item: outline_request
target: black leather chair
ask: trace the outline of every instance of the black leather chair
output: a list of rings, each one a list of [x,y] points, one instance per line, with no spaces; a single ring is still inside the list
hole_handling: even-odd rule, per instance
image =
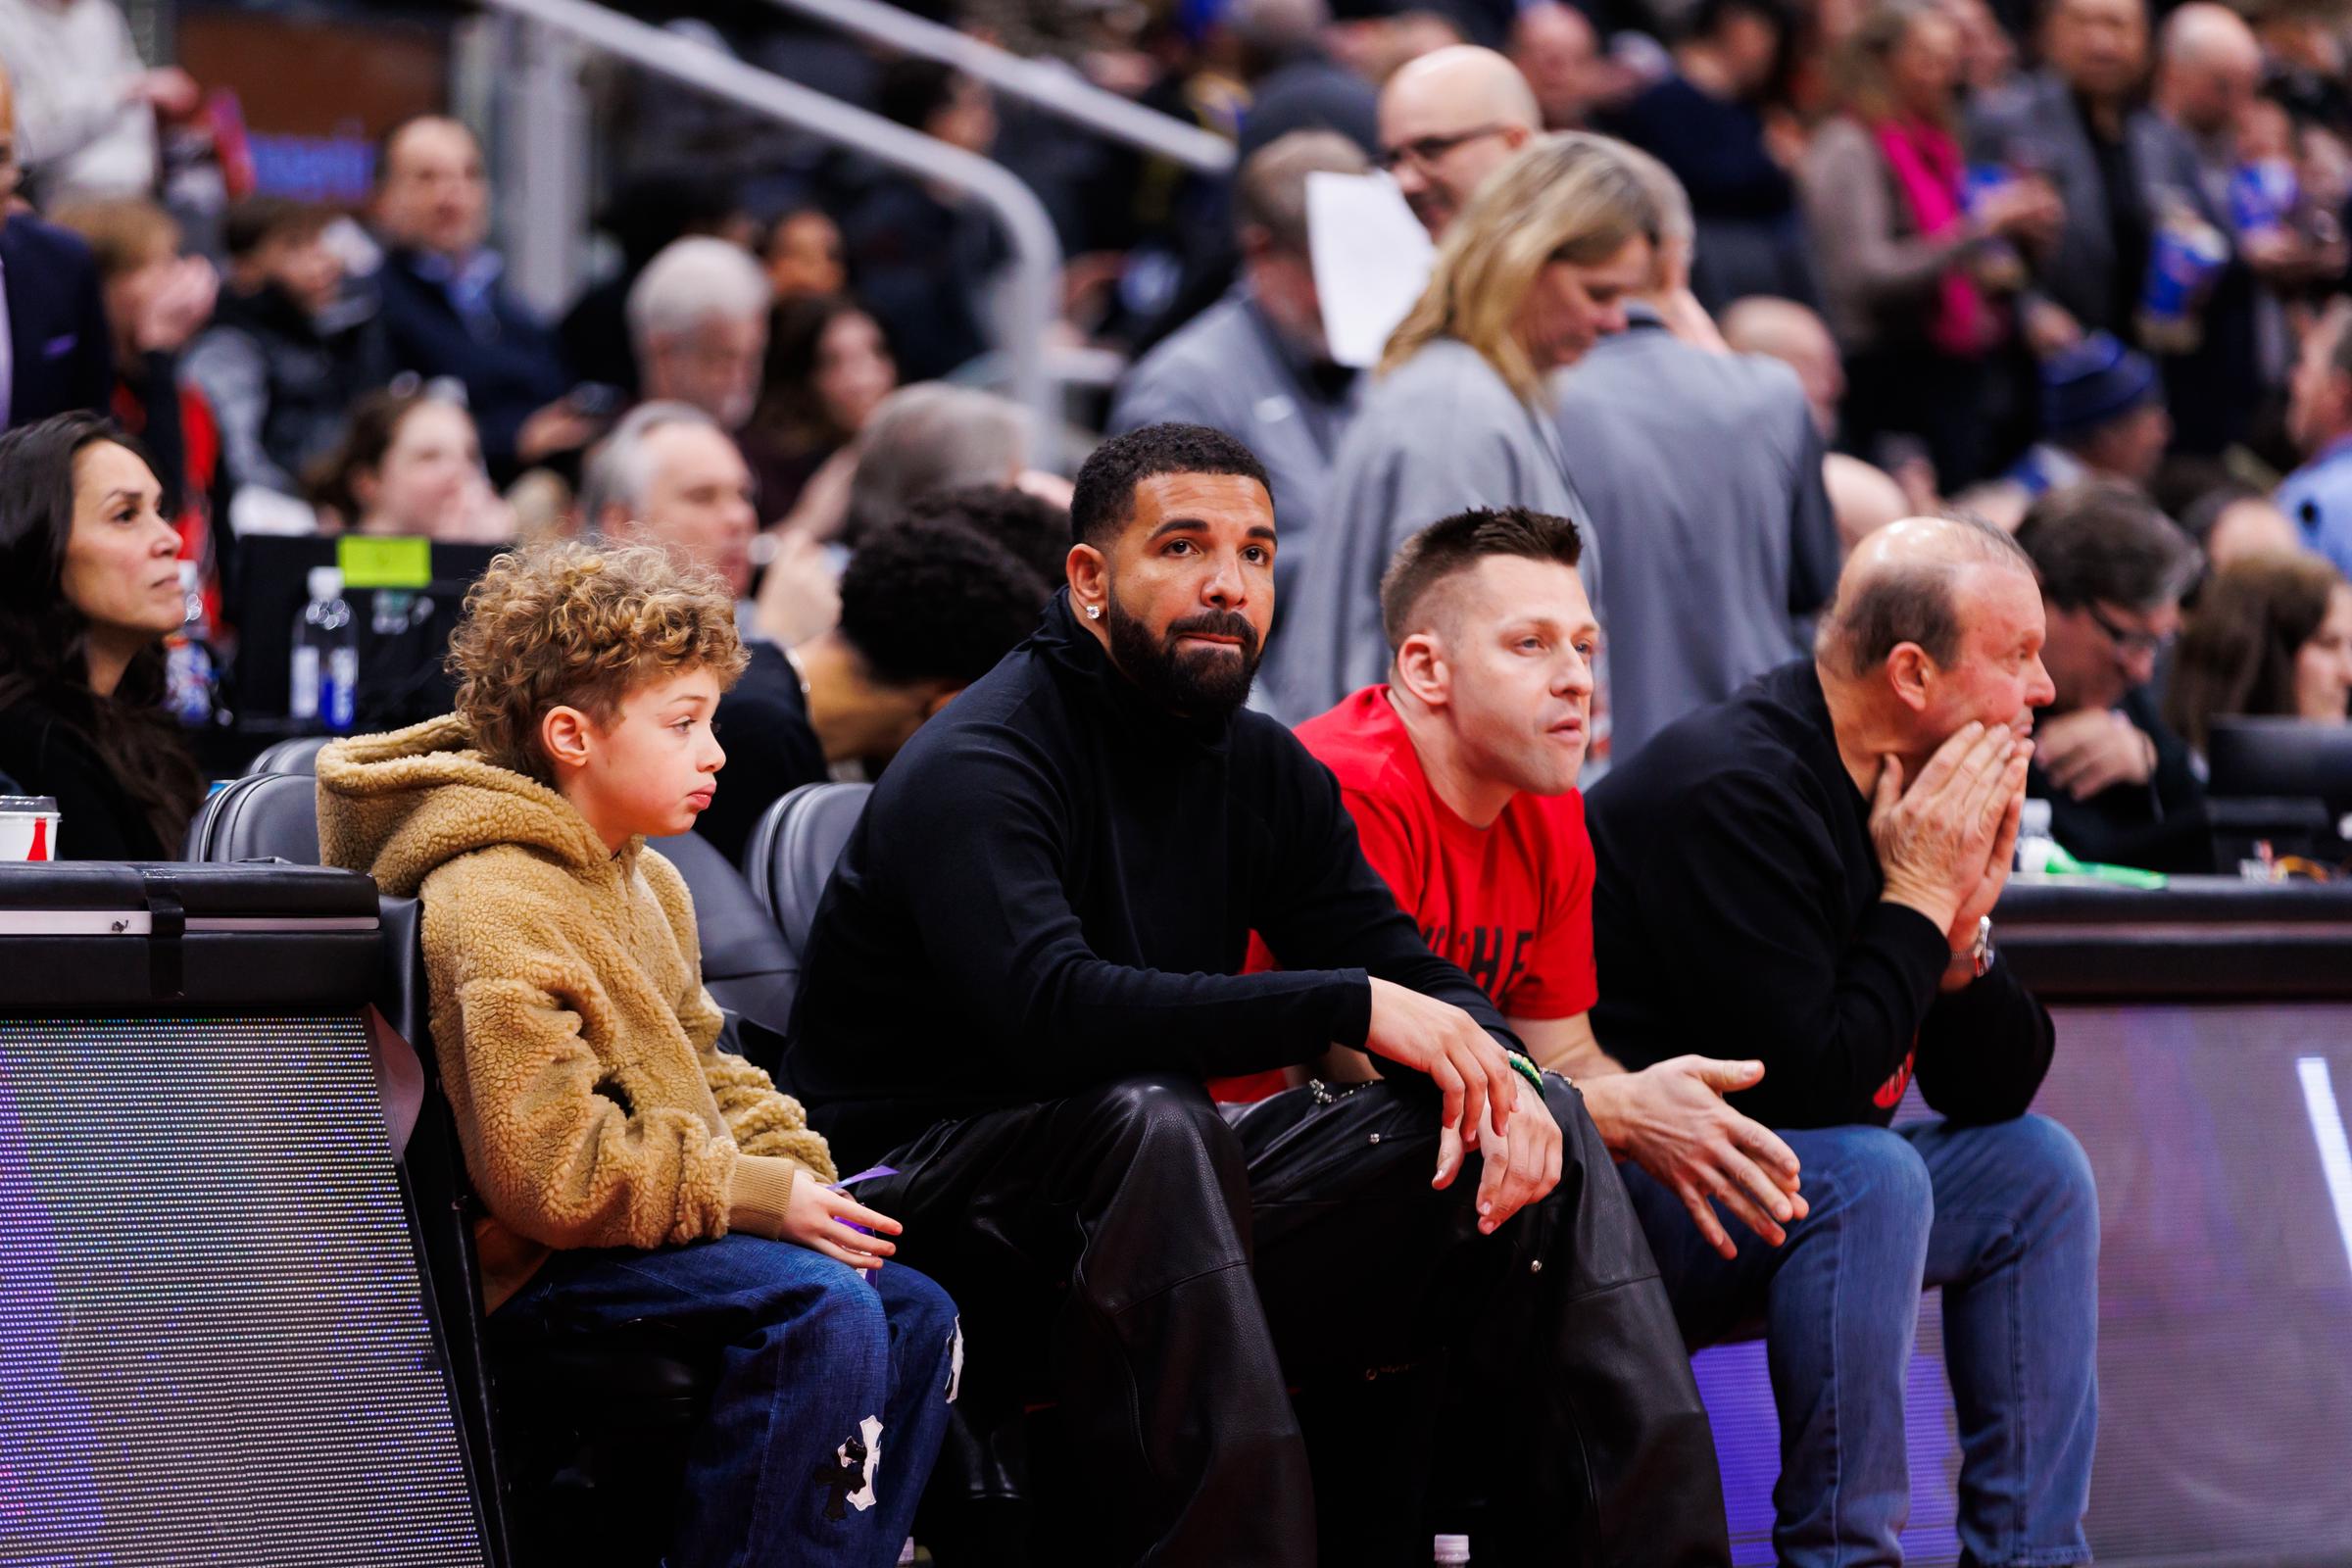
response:
[[[307,773],[251,774],[228,782],[209,796],[192,820],[183,858],[191,861],[216,863],[275,858],[302,864],[319,863],[316,780]]]
[[[764,811],[747,847],[745,868],[752,894],[779,933],[789,960],[783,987],[787,1004],[796,986],[811,921],[825,886],[873,788],[866,783],[817,783],[795,788]]]
[[[720,1006],[755,1027],[738,1028],[721,1042],[772,1073],[789,1017],[797,960],[743,876],[708,839],[694,832],[648,842],[677,868],[687,884],[695,908],[704,983]]]
[[[439,1088],[421,946],[421,905],[414,898],[379,897],[386,966],[375,1005],[416,1051],[425,1071],[429,1096],[402,1164],[418,1221],[438,1319],[443,1326],[470,1442],[494,1484],[483,1507],[499,1544],[497,1566],[584,1563],[653,1568],[666,1547],[688,1438],[707,1406],[714,1366],[662,1345],[520,1343],[485,1321],[472,1227],[480,1208],[466,1178],[453,1117]],[[187,858],[215,862],[272,858],[312,864],[318,858],[315,778],[283,772],[236,779],[208,799],[190,828]]]
[[[274,743],[256,756],[246,769],[249,774],[315,774],[318,753],[335,737],[315,736],[291,738]]]

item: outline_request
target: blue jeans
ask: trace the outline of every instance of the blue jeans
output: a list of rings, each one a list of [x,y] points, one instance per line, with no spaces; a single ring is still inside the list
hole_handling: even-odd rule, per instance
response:
[[[1936,1120],[1888,1130],[1866,1126],[1780,1132],[1799,1158],[1810,1214],[1774,1250],[1716,1205],[1740,1251],[1728,1262],[1707,1246],[1678,1197],[1630,1162],[1621,1168],[1689,1343],[1698,1348],[1762,1319],[1781,1433],[1782,1474],[1775,1492],[1777,1555],[1790,1568],[1854,1568],[1901,1563],[1898,1536],[1909,1511],[1902,1397],[1923,1287],[1942,1286],[1946,1359],[1962,1449],[1958,1534],[1971,1562],[2046,1568],[2090,1560],[2083,1528],[2096,1431],[2097,1203],[2091,1169],[2073,1136],[2050,1119],[2032,1114],[2006,1123],[1957,1128]]]
[[[582,1338],[650,1324],[720,1348],[720,1374],[710,1407],[691,1449],[669,1568],[749,1565],[788,1568],[886,1568],[897,1561],[946,1427],[953,1364],[960,1344],[955,1305],[940,1286],[901,1263],[886,1264],[871,1282],[846,1265],[793,1244],[732,1235],[677,1248],[559,1252],[496,1315],[501,1324]]]

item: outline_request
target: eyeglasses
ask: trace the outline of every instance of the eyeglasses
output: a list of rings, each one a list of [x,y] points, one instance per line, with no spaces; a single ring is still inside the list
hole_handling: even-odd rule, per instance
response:
[[[1511,127],[1499,122],[1486,124],[1449,135],[1425,136],[1391,148],[1385,148],[1373,159],[1374,167],[1391,173],[1407,161],[1423,168],[1430,167],[1460,146],[1484,137],[1502,133]]]
[[[2159,635],[2121,626],[2094,605],[2086,603],[2082,608],[2085,613],[2122,654],[2128,656],[2158,656],[2171,647],[2177,634],[2173,633]]]

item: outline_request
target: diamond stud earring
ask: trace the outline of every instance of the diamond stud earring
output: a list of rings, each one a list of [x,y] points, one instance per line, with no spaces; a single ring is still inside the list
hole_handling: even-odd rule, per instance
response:
[[[1089,605],[1086,609],[1086,614],[1090,620],[1099,619],[1102,612],[1101,606]]]

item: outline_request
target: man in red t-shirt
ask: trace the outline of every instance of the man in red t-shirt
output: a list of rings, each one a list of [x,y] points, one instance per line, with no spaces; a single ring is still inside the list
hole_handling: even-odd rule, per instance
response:
[[[1785,1224],[1805,1214],[1796,1157],[1775,1133],[1727,1106],[1721,1095],[1759,1082],[1762,1063],[1682,1056],[1628,1074],[1595,1040],[1589,1013],[1598,996],[1591,926],[1594,859],[1575,780],[1585,756],[1598,628],[1575,564],[1583,547],[1573,522],[1518,509],[1468,512],[1435,523],[1406,542],[1382,582],[1383,622],[1395,654],[1389,684],[1362,689],[1298,728],[1298,739],[1336,775],[1365,855],[1435,951],[1466,971],[1490,997],[1539,1064],[1576,1079],[1593,1123],[1613,1156],[1635,1161],[1681,1196],[1703,1234],[1727,1258],[1735,1251],[1709,1198],[1777,1247]],[[1361,1053],[1335,1049],[1318,1072],[1327,1082],[1367,1079],[1374,1069]],[[1279,1074],[1226,1084],[1227,1098],[1250,1098],[1284,1087]],[[1253,938],[1250,966],[1271,968],[1277,959]]]

